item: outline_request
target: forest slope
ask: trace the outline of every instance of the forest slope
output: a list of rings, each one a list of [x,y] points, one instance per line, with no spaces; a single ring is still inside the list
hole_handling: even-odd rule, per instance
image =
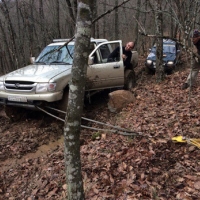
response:
[[[107,108],[107,95],[100,94],[91,104],[86,106],[84,110],[84,116],[95,120],[129,129],[136,132],[136,136],[126,136],[105,131],[100,132],[83,129],[81,133],[81,148],[82,170],[86,199],[91,200],[101,200],[105,199],[114,200],[122,200],[126,199],[133,200],[142,200],[159,199],[168,200],[179,199],[192,200],[199,199],[200,195],[200,151],[195,145],[184,143],[176,143],[172,142],[171,138],[178,135],[182,135],[192,138],[199,138],[200,126],[200,77],[198,77],[197,84],[190,90],[181,90],[181,86],[189,73],[189,65],[186,61],[184,65],[179,67],[180,69],[167,77],[160,85],[156,83],[155,76],[147,75],[144,71],[138,76],[138,86],[132,90],[136,97],[135,102],[128,105],[121,112],[114,114],[109,112]],[[6,117],[2,108],[0,126],[1,139],[0,146],[1,150],[0,155],[0,199],[20,200],[25,199],[31,200],[32,199],[63,199],[66,195],[65,171],[63,151],[63,137],[62,133],[63,125],[62,123],[44,115],[37,113],[36,115],[28,116],[23,121],[12,123]],[[103,126],[98,126],[92,123],[83,121],[84,125],[102,128],[108,128]],[[142,68],[144,64],[143,61],[138,68]]]

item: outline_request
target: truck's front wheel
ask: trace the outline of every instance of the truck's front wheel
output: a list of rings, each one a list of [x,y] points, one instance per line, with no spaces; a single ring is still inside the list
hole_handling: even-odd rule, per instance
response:
[[[126,70],[125,72],[125,76],[124,89],[126,90],[130,90],[134,87],[136,86],[136,79],[135,72],[132,70]]]
[[[11,106],[7,106],[7,105],[5,107],[4,106],[5,112],[7,116],[12,122],[17,121],[21,119],[23,114],[23,108]]]
[[[67,87],[63,92],[63,96],[61,101],[59,102],[58,109],[64,111],[65,113],[67,109],[68,101],[69,90]]]

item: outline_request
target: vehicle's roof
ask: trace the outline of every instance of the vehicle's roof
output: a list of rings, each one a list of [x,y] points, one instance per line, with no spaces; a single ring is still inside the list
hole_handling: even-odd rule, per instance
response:
[[[174,40],[168,39],[163,39],[163,45],[167,46],[165,45],[169,46],[168,45],[172,46],[176,45],[176,42]],[[156,47],[156,44],[154,44],[153,47]]]
[[[163,39],[163,43],[166,44],[174,44],[175,46],[176,42],[174,40],[168,39]]]
[[[55,39],[54,38],[53,43],[52,43],[47,46],[59,45],[63,45],[68,41],[71,39]],[[91,38],[91,40],[89,41],[96,43],[106,42],[109,40],[105,39],[97,39]],[[75,40],[74,40],[70,42],[69,41],[69,45],[74,45],[75,44]]]

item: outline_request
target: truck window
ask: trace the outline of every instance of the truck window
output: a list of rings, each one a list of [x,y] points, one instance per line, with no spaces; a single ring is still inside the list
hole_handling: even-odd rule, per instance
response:
[[[110,50],[109,49],[108,44],[106,44],[101,46],[100,47],[100,51],[101,59],[103,63],[107,62],[107,59],[110,54]]]
[[[120,52],[120,47],[119,43],[112,43],[111,46],[111,48],[114,50],[112,51],[111,52],[108,56],[107,62],[113,62],[120,61],[121,60],[120,55],[121,55]]]

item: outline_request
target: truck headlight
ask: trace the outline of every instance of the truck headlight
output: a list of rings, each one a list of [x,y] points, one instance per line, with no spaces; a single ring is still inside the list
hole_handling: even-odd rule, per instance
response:
[[[175,63],[172,61],[168,61],[167,64],[169,66],[171,66]]]
[[[147,64],[150,65],[152,64],[152,60],[147,60]]]
[[[0,82],[0,91],[4,91],[5,89],[4,90],[4,86],[3,82]]]
[[[56,83],[38,83],[36,87],[36,93],[38,93],[51,92],[55,91],[56,87]]]

